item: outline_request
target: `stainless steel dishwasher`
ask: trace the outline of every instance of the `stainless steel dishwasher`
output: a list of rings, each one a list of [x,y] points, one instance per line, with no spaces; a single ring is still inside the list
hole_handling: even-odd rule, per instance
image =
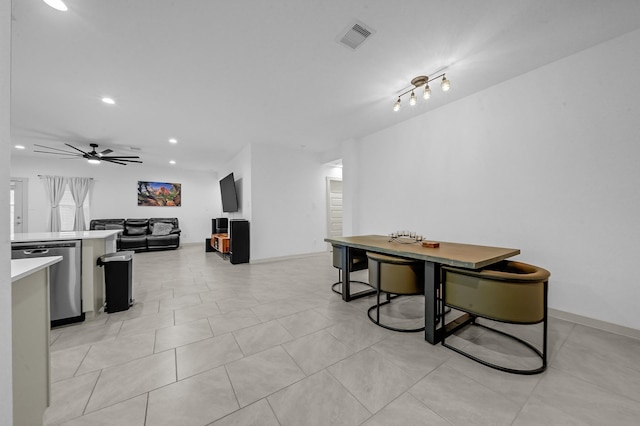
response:
[[[12,259],[22,259],[35,257],[62,256],[63,260],[49,267],[50,279],[50,318],[52,327],[77,322],[85,320],[82,310],[81,256],[81,240],[75,240],[71,241],[30,242],[18,243],[12,243]]]

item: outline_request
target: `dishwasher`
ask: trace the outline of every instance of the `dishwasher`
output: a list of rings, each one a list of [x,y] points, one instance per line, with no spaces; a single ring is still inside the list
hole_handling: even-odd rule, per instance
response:
[[[63,260],[49,267],[50,299],[50,318],[52,327],[83,321],[85,316],[82,310],[81,254],[81,240],[72,240],[71,241],[31,242],[12,243],[12,259],[20,259],[53,256],[62,256]]]

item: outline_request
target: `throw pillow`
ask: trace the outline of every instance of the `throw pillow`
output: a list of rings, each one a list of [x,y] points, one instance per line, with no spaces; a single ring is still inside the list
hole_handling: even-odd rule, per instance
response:
[[[156,235],[160,236],[165,235],[169,235],[172,229],[173,229],[173,225],[168,223],[164,223],[158,222],[153,225],[153,228],[152,235]]]
[[[123,226],[122,225],[114,224],[106,224],[104,227],[105,230],[122,230],[123,228]]]

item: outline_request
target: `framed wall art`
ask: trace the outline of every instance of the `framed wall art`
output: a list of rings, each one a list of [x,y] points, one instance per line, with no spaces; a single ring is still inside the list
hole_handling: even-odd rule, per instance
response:
[[[181,184],[179,183],[158,182],[138,181],[138,206],[158,206],[177,207],[181,206]]]

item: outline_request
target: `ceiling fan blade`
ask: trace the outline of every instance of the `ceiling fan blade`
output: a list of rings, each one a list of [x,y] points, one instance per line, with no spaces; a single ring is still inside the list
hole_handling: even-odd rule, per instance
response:
[[[103,159],[120,159],[133,158],[138,159],[141,157],[137,156],[104,156]]]
[[[63,155],[76,157],[80,157],[82,155],[69,152],[50,152],[44,151],[34,150],[34,152],[41,153],[51,154],[56,155]]]
[[[107,155],[113,152],[113,150],[109,149],[107,149],[99,153],[99,156],[102,156]]]
[[[89,155],[88,153],[81,150],[67,143],[64,144],[71,148],[80,152],[84,155]]]
[[[117,164],[122,165],[127,165],[126,163],[114,160],[112,160],[106,159],[108,160],[104,160],[104,161]]]
[[[35,144],[33,145],[42,148],[44,148],[52,150],[61,151],[61,152],[70,153],[74,154],[74,153],[69,151],[53,147],[50,147],[37,144]],[[37,152],[41,152],[43,151],[39,151]]]
[[[110,158],[105,160],[106,161],[117,161],[131,163],[144,163],[141,161],[136,160],[122,159],[116,159]]]

